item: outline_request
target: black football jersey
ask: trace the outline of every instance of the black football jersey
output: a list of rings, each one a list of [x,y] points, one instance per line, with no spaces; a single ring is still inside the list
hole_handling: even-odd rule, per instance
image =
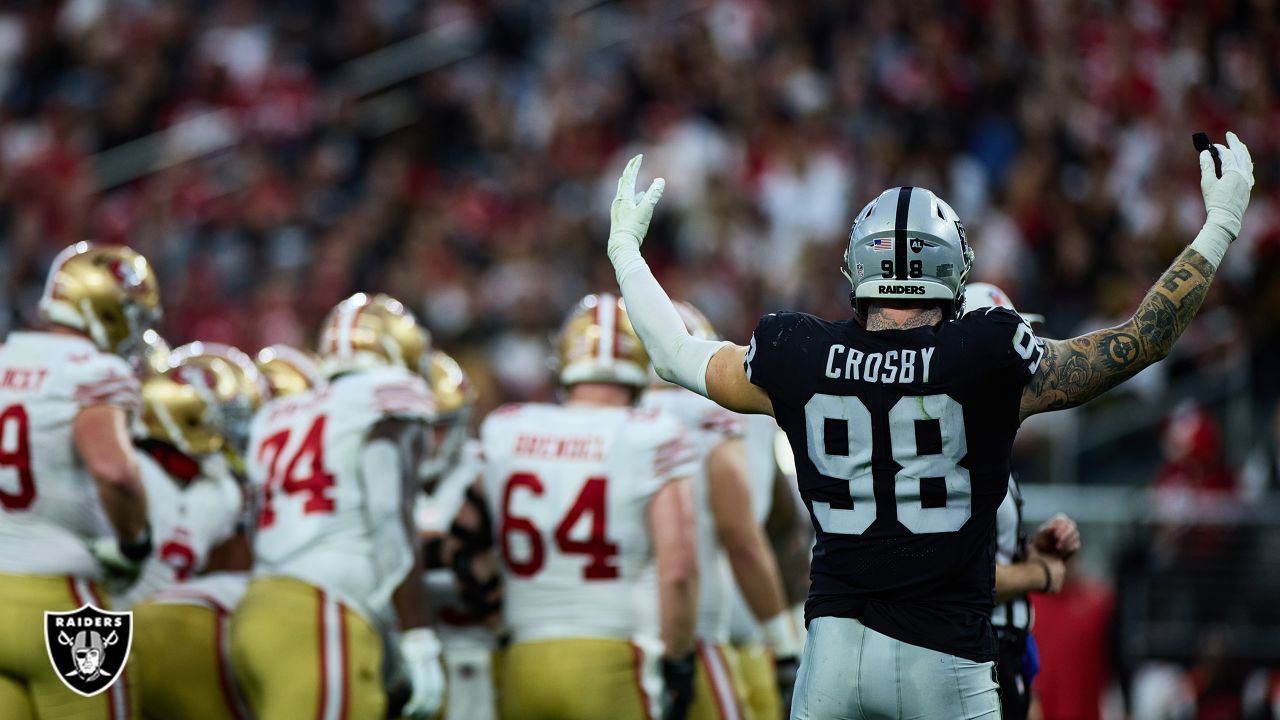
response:
[[[1021,392],[1043,357],[1043,345],[1016,313],[992,307],[934,327],[869,332],[853,320],[831,322],[801,313],[773,313],[760,319],[745,361],[749,379],[769,393],[777,421],[786,432],[795,456],[799,487],[817,532],[805,618],[832,616],[856,618],[872,629],[905,642],[981,662],[995,660],[995,644],[989,620],[994,598],[995,518],[1007,488],[1011,447],[1018,425]]]

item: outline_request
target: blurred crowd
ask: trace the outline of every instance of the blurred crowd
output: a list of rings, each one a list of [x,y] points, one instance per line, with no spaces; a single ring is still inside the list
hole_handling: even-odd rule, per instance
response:
[[[850,222],[861,205],[892,184],[926,185],[947,198],[965,220],[978,255],[974,276],[1002,284],[1022,307],[1047,314],[1050,337],[1123,316],[1194,233],[1204,217],[1190,132],[1236,130],[1252,147],[1259,178],[1245,226],[1202,320],[1181,345],[1181,374],[1221,366],[1199,349],[1227,341],[1263,360],[1280,344],[1280,288],[1269,270],[1280,255],[1280,209],[1277,205],[1280,39],[1272,1],[971,0],[933,3],[744,0],[593,2],[253,0],[18,0],[0,10],[0,325],[30,322],[38,288],[52,253],[78,238],[131,243],[161,266],[169,340],[214,339],[252,348],[274,342],[309,344],[323,310],[353,289],[385,289],[414,306],[443,344],[491,370],[488,399],[547,397],[551,391],[542,348],[562,314],[583,292],[614,287],[602,247],[613,180],[629,154],[646,152],[645,175],[665,175],[669,189],[646,248],[665,286],[702,307],[728,337],[744,340],[761,311],[786,307],[835,316],[848,312],[846,285],[837,271]],[[428,31],[477,39],[461,60],[382,88],[349,83],[351,61]],[[102,152],[175,126],[148,174],[104,173]],[[1255,372],[1255,393],[1265,403],[1280,391],[1275,373]]]
[[[1252,149],[1257,182],[1243,227],[1201,315],[1169,361],[1134,383],[1127,399],[1153,404],[1182,379],[1245,387],[1255,445],[1244,473],[1250,491],[1280,486],[1280,414],[1271,433],[1270,420],[1280,389],[1280,281],[1280,9],[1274,0],[885,0],[517,1],[501,0],[11,0],[0,7],[0,331],[34,322],[35,301],[52,255],[76,239],[131,244],[159,267],[165,310],[163,333],[173,345],[197,338],[253,349],[272,343],[310,345],[323,312],[353,290],[384,290],[405,301],[478,378],[486,403],[553,396],[545,348],[562,315],[585,292],[616,287],[603,249],[614,179],[631,153],[646,153],[643,178],[664,175],[669,183],[645,251],[666,288],[701,307],[728,338],[744,341],[761,312],[788,307],[837,318],[848,312],[846,282],[838,271],[849,225],[859,208],[889,185],[925,185],[947,198],[966,223],[977,254],[974,277],[1002,285],[1022,309],[1046,315],[1045,336],[1060,337],[1122,319],[1198,228],[1204,215],[1190,133],[1236,131]],[[426,34],[435,42],[468,41],[460,56],[420,74],[354,68],[360,58]],[[1167,453],[1162,487],[1233,488],[1239,467],[1191,474]],[[136,141],[169,130],[149,156]],[[1174,446],[1198,447],[1195,430]]]

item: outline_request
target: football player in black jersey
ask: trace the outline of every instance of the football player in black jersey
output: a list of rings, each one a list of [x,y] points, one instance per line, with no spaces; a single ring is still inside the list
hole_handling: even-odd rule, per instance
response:
[[[800,490],[817,531],[806,612],[809,631],[792,707],[792,718],[999,717],[1000,709],[993,663],[997,651],[989,616],[993,605],[995,516],[1006,490],[1012,441],[1020,422],[1030,415],[1085,403],[1167,355],[1198,309],[1230,242],[1237,236],[1253,183],[1251,158],[1245,145],[1229,132],[1226,143],[1200,153],[1201,183],[1209,217],[1198,235],[1149,291],[1132,317],[1122,325],[1066,340],[1041,341],[1016,313],[997,308],[963,316],[963,290],[973,257],[960,220],[948,205],[925,188],[889,188],[860,212],[851,231],[844,270],[852,285],[853,317],[833,322],[800,313],[774,313],[762,317],[748,346],[694,339],[638,251],[665,183],[658,178],[641,197],[634,194],[639,155],[624,170],[612,208],[608,249],[631,319],[661,377],[699,392],[734,412],[774,414],[795,452]]]

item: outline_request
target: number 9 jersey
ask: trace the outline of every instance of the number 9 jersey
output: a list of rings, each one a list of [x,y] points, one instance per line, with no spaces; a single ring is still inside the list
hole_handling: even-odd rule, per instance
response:
[[[371,430],[381,421],[392,418],[427,422],[434,416],[434,403],[425,381],[410,372],[395,368],[379,368],[339,376],[322,388],[278,399],[261,408],[251,426],[249,474],[257,496],[257,531],[254,543],[254,576],[290,576],[326,590],[359,610],[372,623],[386,610],[390,596],[412,561],[407,537],[403,548],[378,547],[375,538],[378,534],[368,518],[371,506],[370,491],[358,468],[360,452]]]
[[[826,616],[853,618],[872,629],[900,641],[979,662],[996,660],[995,642],[988,618],[993,604],[995,516],[1006,490],[1011,446],[1018,427],[1021,392],[1044,354],[1042,344],[1018,314],[993,307],[933,327],[869,332],[854,320],[830,322],[797,312],[764,315],[753,334],[745,368],[750,381],[767,391],[796,458],[798,484],[817,531],[805,620]]]
[[[128,364],[119,357],[101,352],[91,341],[77,336],[40,332],[12,332],[0,350],[0,548],[0,573],[73,576],[94,579],[101,573],[85,541],[111,533],[101,510],[97,487],[75,450],[72,425],[82,408],[109,404],[132,412],[140,406],[139,384]]]

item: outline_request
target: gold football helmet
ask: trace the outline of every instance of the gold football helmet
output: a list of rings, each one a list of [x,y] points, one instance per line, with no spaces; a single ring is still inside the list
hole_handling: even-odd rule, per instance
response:
[[[312,353],[281,344],[277,344],[261,349],[255,359],[255,364],[269,387],[271,397],[282,397],[308,391],[324,384],[319,361]]]
[[[141,387],[142,405],[140,420],[144,437],[165,442],[190,457],[197,458],[218,452],[224,448],[225,432],[222,413],[208,383],[193,383],[186,381],[194,375],[181,366],[164,373],[151,375],[144,380]]]
[[[269,387],[251,358],[236,348],[222,344],[197,341],[174,349],[171,356],[172,374],[180,381],[201,388],[207,388],[217,403],[223,416],[227,442],[225,450],[233,467],[238,471],[243,467],[243,457],[247,450],[249,427],[253,415],[269,396]]]
[[[432,424],[435,452],[421,464],[420,473],[423,480],[428,482],[438,479],[454,465],[465,441],[473,407],[477,399],[477,394],[464,370],[452,357],[441,351],[433,350],[425,356],[425,362],[421,373],[428,382],[437,403],[438,417]]]
[[[649,358],[627,315],[624,304],[619,297],[611,294],[592,294],[583,298],[564,322],[558,340],[558,361],[560,382],[566,386],[584,382],[611,383],[643,388],[649,383],[648,372]]]
[[[357,293],[338,304],[325,319],[319,347],[326,375],[330,377],[343,372],[389,366],[417,370],[430,346],[430,334],[418,324],[412,312],[398,301],[384,294],[368,295],[364,293]]]
[[[54,258],[39,304],[39,312],[45,321],[85,332],[101,350],[128,358],[140,350],[144,332],[158,321],[160,314],[160,296],[155,275],[148,261],[134,250],[123,246],[96,246],[81,241],[63,250]]]
[[[685,327],[691,336],[698,339],[715,341],[720,339],[714,327],[706,316],[691,303],[684,301],[677,301],[673,304]],[[659,376],[651,364],[649,370],[649,377],[650,385],[657,389],[667,389],[675,386]]]
[[[714,341],[720,339],[716,330],[708,318],[698,309],[688,301],[679,301],[674,303],[676,309],[690,335],[697,339]]]

